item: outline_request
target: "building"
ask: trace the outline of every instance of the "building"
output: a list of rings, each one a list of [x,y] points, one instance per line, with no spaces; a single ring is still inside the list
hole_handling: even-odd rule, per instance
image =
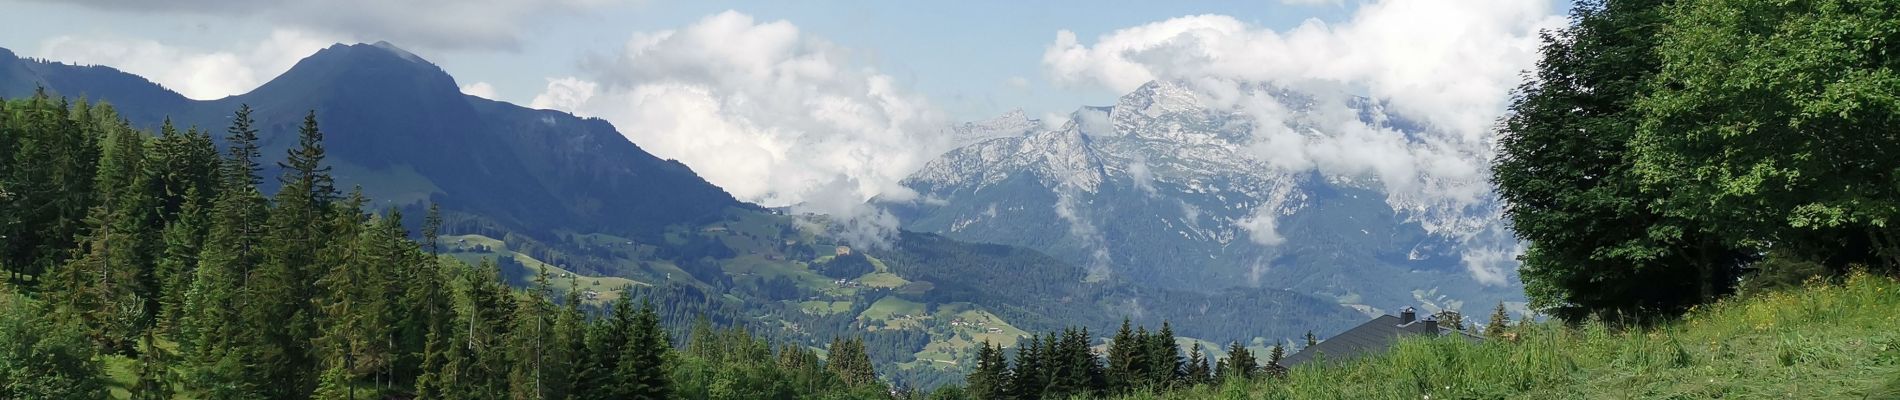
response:
[[[1454,336],[1475,343],[1482,341],[1481,337],[1459,330],[1451,326],[1440,326],[1439,321],[1435,316],[1428,316],[1423,319],[1418,318],[1415,309],[1407,306],[1398,316],[1383,315],[1302,350],[1281,360],[1281,366],[1292,367],[1315,361],[1322,355],[1326,361],[1346,360],[1382,352],[1397,343],[1400,338],[1419,335]]]

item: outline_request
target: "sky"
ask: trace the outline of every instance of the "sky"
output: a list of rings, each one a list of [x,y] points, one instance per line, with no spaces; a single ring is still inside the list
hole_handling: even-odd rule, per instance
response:
[[[249,92],[316,50],[335,43],[388,41],[438,64],[472,95],[606,119],[636,144],[661,157],[677,159],[744,200],[887,222],[889,215],[863,206],[871,197],[902,199],[910,195],[898,182],[947,149],[944,127],[1019,110],[1033,118],[1062,122],[1081,106],[1114,104],[1118,97],[1153,79],[1183,82],[1212,103],[1258,120],[1254,153],[1279,168],[1376,177],[1406,201],[1460,206],[1485,201],[1494,125],[1525,70],[1534,67],[1539,31],[1562,26],[1569,0],[1276,0],[1181,2],[1064,1],[812,2],[604,0],[0,0],[9,27],[0,30],[0,45],[24,56],[119,67],[201,100]],[[1293,131],[1287,109],[1262,101],[1256,82],[1309,91],[1343,104],[1351,95],[1377,99],[1393,112],[1427,123],[1430,131],[1413,137],[1343,119],[1321,132]]]

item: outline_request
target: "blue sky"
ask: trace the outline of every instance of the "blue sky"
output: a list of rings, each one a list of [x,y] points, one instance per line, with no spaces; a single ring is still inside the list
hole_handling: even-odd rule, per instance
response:
[[[377,31],[323,28],[319,36],[351,41],[389,40],[435,61],[464,83],[488,82],[504,100],[525,103],[543,88],[545,78],[575,74],[578,57],[615,50],[634,32],[669,30],[722,11],[735,10],[762,20],[786,20],[811,34],[850,49],[858,60],[898,79],[900,85],[922,93],[955,120],[983,119],[1019,107],[1034,115],[1071,110],[1077,106],[1112,102],[1117,93],[1101,88],[1050,85],[1039,59],[1058,31],[1068,30],[1088,39],[1117,29],[1188,15],[1221,14],[1269,29],[1284,30],[1309,19],[1340,21],[1361,3],[1286,4],[1276,1],[1162,2],[1081,2],[1059,1],[1018,2],[985,0],[946,2],[893,2],[645,1],[596,7],[517,22],[518,43],[509,47],[407,42],[402,34],[378,36]],[[238,51],[286,24],[268,17],[194,10],[181,3],[208,3],[204,1],[151,2],[157,5],[133,9],[104,0],[64,2],[0,0],[11,15],[31,17],[9,19],[10,29],[0,30],[0,46],[33,56],[59,56],[41,49],[49,39],[62,36],[129,40],[144,39],[194,52]],[[1025,88],[1010,84],[1017,77],[1029,83]]]

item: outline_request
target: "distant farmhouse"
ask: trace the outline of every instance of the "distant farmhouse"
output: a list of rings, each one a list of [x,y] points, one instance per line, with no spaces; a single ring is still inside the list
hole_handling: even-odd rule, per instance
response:
[[[1398,316],[1384,315],[1304,349],[1282,360],[1281,365],[1289,368],[1318,360],[1322,356],[1328,362],[1342,361],[1384,352],[1404,337],[1424,335],[1443,336],[1454,336],[1474,343],[1481,342],[1483,338],[1450,326],[1440,326],[1438,316],[1427,316],[1420,320],[1414,308],[1406,307]]]

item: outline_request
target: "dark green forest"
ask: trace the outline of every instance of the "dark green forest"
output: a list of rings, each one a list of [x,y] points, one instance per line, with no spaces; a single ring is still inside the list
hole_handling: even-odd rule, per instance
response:
[[[738,329],[715,329],[703,320],[679,336],[680,321],[663,322],[653,302],[661,290],[628,291],[604,311],[584,306],[579,293],[554,293],[547,274],[529,277],[525,291],[509,287],[492,261],[471,265],[443,256],[435,239],[443,222],[431,207],[417,236],[407,231],[397,210],[367,215],[361,190],[345,194],[336,189],[324,163],[323,134],[314,111],[304,120],[295,146],[280,158],[279,192],[268,198],[258,190],[262,159],[248,106],[235,110],[220,150],[205,129],[164,125],[156,134],[135,130],[110,106],[44,95],[0,103],[0,208],[6,278],[0,306],[0,399],[105,398],[110,388],[107,359],[129,360],[134,382],[124,389],[133,399],[328,399],[413,398],[498,399],[749,398],[889,397],[889,388],[877,380],[863,340],[834,340],[824,362],[812,347],[771,343]]]

